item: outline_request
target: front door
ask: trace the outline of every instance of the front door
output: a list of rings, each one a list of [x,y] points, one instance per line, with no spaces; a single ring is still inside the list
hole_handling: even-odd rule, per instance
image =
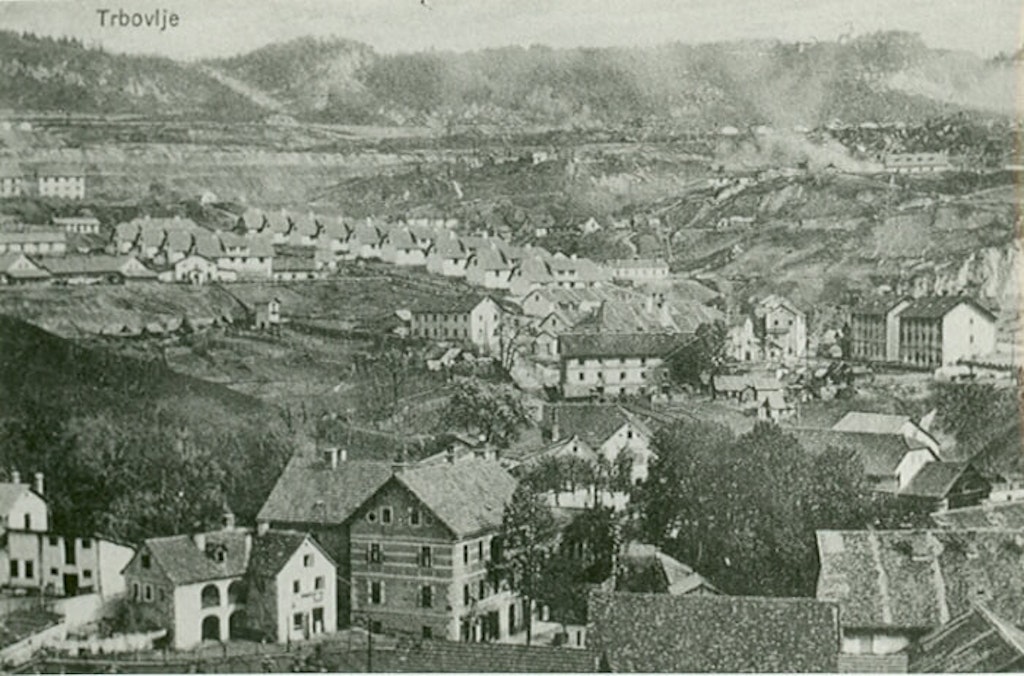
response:
[[[67,596],[72,596],[77,595],[79,587],[79,580],[77,574],[64,574],[63,579],[64,594]]]
[[[72,537],[65,537],[63,541],[64,547],[64,561],[66,565],[76,565],[76,539]]]
[[[508,634],[511,635],[515,633],[516,629],[516,608],[515,604],[510,604],[509,608],[508,619]]]

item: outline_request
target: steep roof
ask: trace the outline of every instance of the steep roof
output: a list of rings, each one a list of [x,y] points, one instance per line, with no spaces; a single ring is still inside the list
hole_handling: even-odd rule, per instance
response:
[[[808,599],[788,599],[716,596],[672,596],[664,594],[645,594],[595,592],[590,595],[588,614],[593,627],[587,638],[590,647],[600,653],[612,672],[677,672],[694,673],[737,672],[836,672],[840,640],[836,605]]]
[[[900,490],[900,494],[911,496],[925,497],[941,499],[947,496],[954,485],[969,468],[969,464],[965,462],[947,462],[936,461],[927,463],[921,467],[906,486]]]
[[[856,411],[850,411],[832,426],[832,430],[842,432],[851,432],[896,435],[902,435],[905,424],[913,422],[909,416]]]
[[[844,628],[931,630],[968,610],[972,601],[986,600],[994,611],[1016,624],[1024,623],[1024,596],[1019,592],[1024,584],[1024,538],[1019,531],[994,529],[951,530],[921,530],[817,531],[820,566],[816,598],[838,602],[842,608],[841,619]]]
[[[257,519],[263,521],[290,523],[324,522],[330,524],[342,524],[353,514],[355,510],[392,476],[391,463],[352,460],[340,461],[335,469],[331,469],[323,460],[306,453],[297,453],[289,462],[258,514]],[[317,506],[322,500],[322,507]]]
[[[448,297],[435,295],[428,297],[421,298],[411,310],[413,314],[432,313],[455,314],[465,314],[471,312],[482,302],[491,297],[483,294],[467,294],[454,297]]]
[[[850,313],[857,315],[884,316],[902,302],[908,299],[898,296],[886,296],[864,299],[851,308]]]
[[[947,510],[933,514],[932,519],[939,527],[958,529],[991,527],[1024,530],[1024,500],[996,503],[986,503],[981,505]]]
[[[49,272],[56,275],[95,274],[123,274],[127,277],[136,278],[155,278],[157,274],[140,263],[141,268],[134,270],[124,270],[125,266],[131,261],[139,262],[131,256],[92,255],[70,255],[48,259],[42,264]]]
[[[913,673],[1000,673],[1024,671],[1024,633],[1011,623],[992,612],[984,603],[973,603],[970,609],[933,632],[921,638],[912,650],[909,671]]]
[[[292,557],[302,544],[308,539],[314,542],[307,533],[291,530],[284,530],[272,529],[254,538],[248,566],[248,574],[260,577],[274,577]]]
[[[500,526],[505,506],[511,498],[516,485],[515,479],[495,461],[473,457],[462,462],[415,465],[395,474],[395,479],[409,490],[439,519],[458,537],[467,536]]]
[[[679,334],[657,333],[633,333],[611,334],[604,333],[600,334],[566,334],[559,336],[559,352],[563,358],[577,358],[594,357],[598,358],[645,357],[663,357],[687,340],[685,336]]]
[[[30,259],[21,253],[14,253],[12,254],[0,254],[0,272],[15,278],[22,279],[27,279],[32,278],[41,279],[50,276],[49,272],[39,267]],[[32,266],[30,268],[20,269],[12,269],[14,264],[24,259]]]
[[[901,312],[900,317],[904,319],[910,318],[933,319],[942,318],[956,307],[963,303],[969,304],[987,316],[994,322],[996,317],[989,309],[979,303],[976,299],[965,296],[933,296],[918,299],[914,301]]]
[[[16,501],[26,493],[31,493],[32,489],[30,485],[22,483],[15,483],[5,482],[0,484],[0,514],[4,515],[8,514]]]
[[[593,448],[598,448],[626,423],[633,423],[643,432],[649,433],[649,429],[618,404],[590,404],[560,403],[545,405],[543,413],[544,426],[550,429],[556,422],[559,429],[559,438],[577,436]]]
[[[315,258],[311,257],[289,256],[275,256],[272,261],[272,270],[275,272],[314,272],[316,268]]]
[[[886,476],[893,475],[898,466],[909,451],[928,448],[922,444],[899,435],[892,435],[846,432],[813,428],[790,428],[786,430],[798,440],[805,450],[813,454],[819,454],[830,448],[842,449],[847,448],[856,453],[864,466],[865,473],[870,476]]]
[[[67,238],[67,234],[63,229],[55,230],[30,229],[22,231],[6,231],[0,232],[0,244],[44,243],[57,243],[66,242]]]
[[[622,557],[623,570],[616,574],[618,584],[625,584],[619,589],[636,591],[664,593],[672,595],[685,595],[703,588],[718,594],[718,591],[709,581],[690,567],[659,550],[656,546],[633,541],[627,544],[626,549]],[[659,588],[653,589],[636,589],[631,586],[631,575],[638,575],[637,581],[648,579],[643,573],[651,571],[660,579]]]
[[[206,549],[222,546],[227,550],[224,562],[218,562],[204,550],[200,550],[192,536],[188,535],[178,535],[148,539],[143,542],[143,548],[149,550],[153,560],[166,574],[173,584],[182,585],[232,577],[238,577],[244,574],[248,565],[249,556],[246,541],[251,535],[243,530],[224,530],[204,533]]]

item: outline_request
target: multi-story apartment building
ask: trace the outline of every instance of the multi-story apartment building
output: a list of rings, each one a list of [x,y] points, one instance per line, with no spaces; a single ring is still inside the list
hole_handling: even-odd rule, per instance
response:
[[[48,165],[35,168],[33,172],[39,196],[44,197],[55,197],[69,199],[85,199],[86,185],[85,173],[82,169],[63,165]]]
[[[786,298],[774,294],[757,301],[741,321],[732,327],[729,332],[731,351],[737,361],[759,361],[782,362],[801,360],[806,357],[807,343],[807,333],[806,314]]]
[[[0,254],[15,254],[20,253],[32,256],[63,256],[67,250],[67,236],[63,230],[43,229],[30,229],[19,232],[0,232]]]
[[[990,354],[996,349],[995,315],[972,299],[964,297],[945,296],[924,298],[915,300],[899,313],[899,361],[908,366],[923,368],[934,368],[955,364],[962,358]]]
[[[515,488],[515,480],[494,460],[475,458],[455,462],[453,456],[446,462],[395,468],[393,476],[356,510],[351,527],[352,606],[354,616],[366,622],[371,631],[464,641],[489,641],[507,637],[523,625],[523,602],[503,586],[495,586],[488,577],[487,565],[502,521],[503,511]]]
[[[665,360],[671,351],[685,342],[687,338],[682,334],[658,333],[626,333],[620,334],[598,333],[594,334],[567,334],[559,336],[560,380],[563,397],[571,399],[652,393],[658,390],[665,381],[667,374],[664,368]]]
[[[660,259],[648,259],[632,258],[630,259],[618,259],[610,260],[605,263],[613,279],[641,284],[666,280],[669,275],[669,266],[666,260]]]
[[[470,295],[451,301],[440,300],[422,305],[412,310],[411,314],[410,335],[414,337],[468,343],[473,345],[488,353],[496,353],[500,347],[500,327],[502,319],[502,310],[491,297]]]
[[[19,166],[7,163],[0,165],[0,198],[19,197],[23,192],[23,171]]]
[[[850,354],[843,356],[853,360],[877,362],[896,362],[899,358],[899,314],[910,305],[910,300],[897,297],[869,299],[851,309],[849,322],[850,340]]]

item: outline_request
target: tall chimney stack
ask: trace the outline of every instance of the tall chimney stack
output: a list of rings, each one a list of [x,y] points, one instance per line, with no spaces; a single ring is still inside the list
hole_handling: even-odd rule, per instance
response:
[[[34,489],[36,493],[40,495],[44,495],[44,474],[41,472],[36,472],[34,475]]]

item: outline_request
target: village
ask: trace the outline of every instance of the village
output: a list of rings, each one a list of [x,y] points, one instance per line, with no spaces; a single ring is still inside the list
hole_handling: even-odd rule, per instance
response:
[[[976,58],[933,48],[911,32],[841,32],[836,40],[751,40],[623,52],[534,46],[388,54],[354,41],[303,38],[187,63],[0,29],[0,82],[27,83],[0,110],[0,672],[9,673],[503,672],[586,673],[995,673],[1024,671],[1024,473],[1020,312],[1019,118],[978,106],[991,92],[981,87],[940,95],[928,69],[999,78],[1022,54]],[[424,1],[413,8],[433,22],[451,8]]]

